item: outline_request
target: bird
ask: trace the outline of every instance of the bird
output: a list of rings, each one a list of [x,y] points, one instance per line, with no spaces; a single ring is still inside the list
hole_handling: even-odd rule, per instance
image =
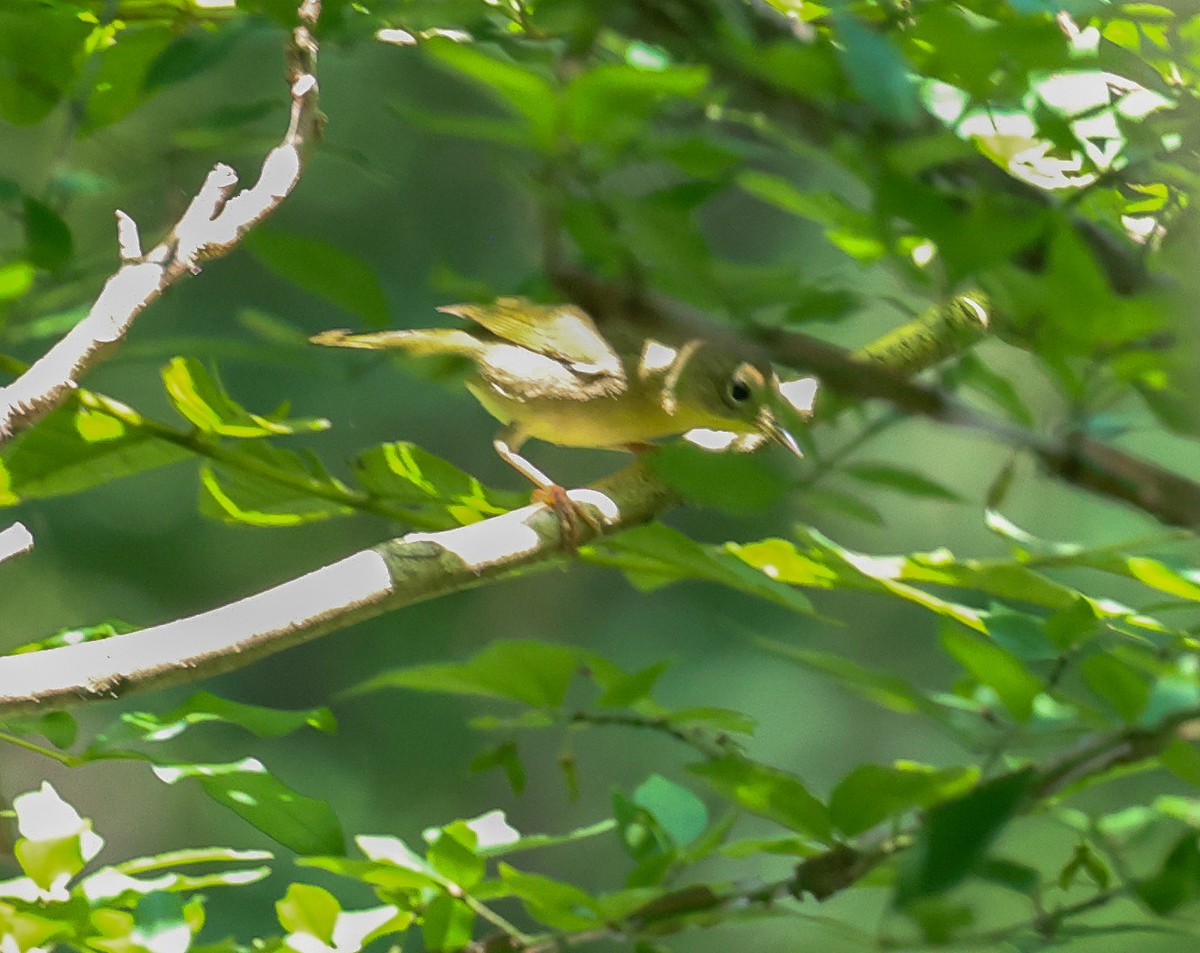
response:
[[[592,516],[570,501],[562,487],[520,453],[528,438],[568,447],[647,449],[653,440],[685,434],[746,450],[772,440],[801,457],[799,444],[778,418],[783,404],[797,405],[768,363],[727,342],[693,335],[671,343],[629,321],[609,318],[601,329],[591,316],[574,304],[540,304],[521,297],[502,297],[490,303],[447,305],[436,310],[468,321],[467,326],[393,330],[359,333],[338,329],[318,333],[309,340],[323,346],[377,350],[401,349],[415,356],[459,356],[474,367],[465,386],[501,426],[492,444],[500,457],[535,485],[534,499],[555,507],[569,541],[577,533],[577,515],[598,529]]]

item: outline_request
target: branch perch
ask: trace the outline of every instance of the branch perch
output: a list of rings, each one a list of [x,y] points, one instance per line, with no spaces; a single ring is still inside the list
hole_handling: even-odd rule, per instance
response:
[[[238,177],[232,168],[221,163],[214,167],[178,222],[164,240],[143,255],[137,224],[121,210],[116,213],[118,250],[123,264],[108,280],[87,316],[16,380],[0,389],[0,444],[36,422],[64,401],[85,373],[110,354],[142,312],[166,290],[184,276],[198,272],[202,263],[220,257],[237,245],[246,232],[276,208],[298,183],[307,146],[319,135],[320,121],[316,75],[317,44],[312,33],[320,13],[321,0],[303,0],[298,9],[298,23],[287,46],[288,76],[292,99],[289,127],[280,145],[266,155],[256,185],[233,196]]]
[[[536,568],[547,568],[564,549],[560,522],[554,511],[538,503],[474,524],[437,533],[413,533],[383,543],[239,601],[158,626],[97,641],[0,658],[0,714],[60,708],[84,702],[117,698],[129,692],[189,682],[241,667],[260,658],[384,612]],[[675,494],[635,464],[587,489],[571,491],[572,499],[594,506],[602,514],[606,535],[645,522],[678,501]],[[596,535],[592,527],[582,524],[578,531],[584,542]]]

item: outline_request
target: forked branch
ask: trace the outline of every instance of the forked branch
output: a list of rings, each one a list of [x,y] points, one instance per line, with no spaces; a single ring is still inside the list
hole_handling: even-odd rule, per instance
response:
[[[234,195],[238,177],[232,168],[221,163],[214,167],[180,219],[159,244],[144,254],[136,223],[123,212],[117,211],[117,241],[122,264],[107,282],[86,317],[12,383],[0,389],[0,444],[33,424],[65,400],[85,373],[113,351],[139,316],[163,292],[186,275],[196,273],[204,262],[220,257],[236,246],[247,231],[273,211],[297,185],[307,148],[320,132],[316,71],[317,46],[313,32],[320,13],[321,0],[302,0],[298,10],[298,23],[289,40],[287,50],[288,76],[292,99],[289,127],[282,142],[265,157],[257,184]]]

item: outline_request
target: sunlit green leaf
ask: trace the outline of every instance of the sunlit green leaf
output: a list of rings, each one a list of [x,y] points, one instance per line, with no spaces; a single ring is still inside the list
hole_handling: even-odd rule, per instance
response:
[[[437,873],[465,890],[470,890],[483,879],[486,869],[485,859],[478,854],[478,839],[474,831],[462,821],[457,821],[436,832],[427,852],[427,860]]]
[[[70,400],[5,446],[0,454],[0,505],[13,505],[19,501],[70,494],[187,458],[189,452],[139,429],[132,429],[114,418],[83,406],[76,400]]]
[[[264,443],[256,442],[242,444],[226,452],[219,464],[205,464],[200,471],[200,511],[207,517],[229,523],[262,526],[292,526],[352,513],[353,509],[343,501],[350,491],[326,471],[318,459],[310,454],[300,454]]]
[[[300,794],[273,775],[257,760],[247,759],[240,762],[228,764],[159,764],[153,769],[159,778],[170,785],[189,778],[196,779],[210,797],[277,842],[302,855],[341,853],[343,846],[343,836],[340,822],[328,802]]]
[[[526,501],[519,494],[496,491],[484,486],[478,479],[410,442],[393,442],[372,447],[362,452],[353,462],[356,477],[363,489],[373,495],[404,506],[418,509],[431,520],[441,519],[447,527],[476,522],[520,505]]]
[[[201,431],[227,437],[249,438],[325,430],[330,422],[321,418],[288,419],[261,416],[248,411],[230,397],[215,376],[209,373],[199,361],[185,357],[175,357],[163,368],[162,377],[167,393],[176,409],[191,423]]]
[[[755,595],[799,612],[812,612],[811,603],[796,589],[748,567],[737,548],[705,547],[677,531],[658,523],[624,532],[619,536],[587,551],[585,558],[591,561],[620,568],[638,587],[649,589],[686,579],[697,579],[720,584]]]
[[[341,907],[336,898],[328,891],[318,886],[293,882],[288,887],[285,897],[275,903],[279,923],[287,932],[308,934],[324,944],[332,946],[334,941],[334,930]]]

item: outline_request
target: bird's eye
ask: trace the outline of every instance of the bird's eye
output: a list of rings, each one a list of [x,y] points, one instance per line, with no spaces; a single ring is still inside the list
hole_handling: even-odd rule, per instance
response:
[[[751,386],[744,379],[739,376],[735,376],[729,383],[728,394],[731,401],[739,404],[744,402],[750,398],[752,394]]]

